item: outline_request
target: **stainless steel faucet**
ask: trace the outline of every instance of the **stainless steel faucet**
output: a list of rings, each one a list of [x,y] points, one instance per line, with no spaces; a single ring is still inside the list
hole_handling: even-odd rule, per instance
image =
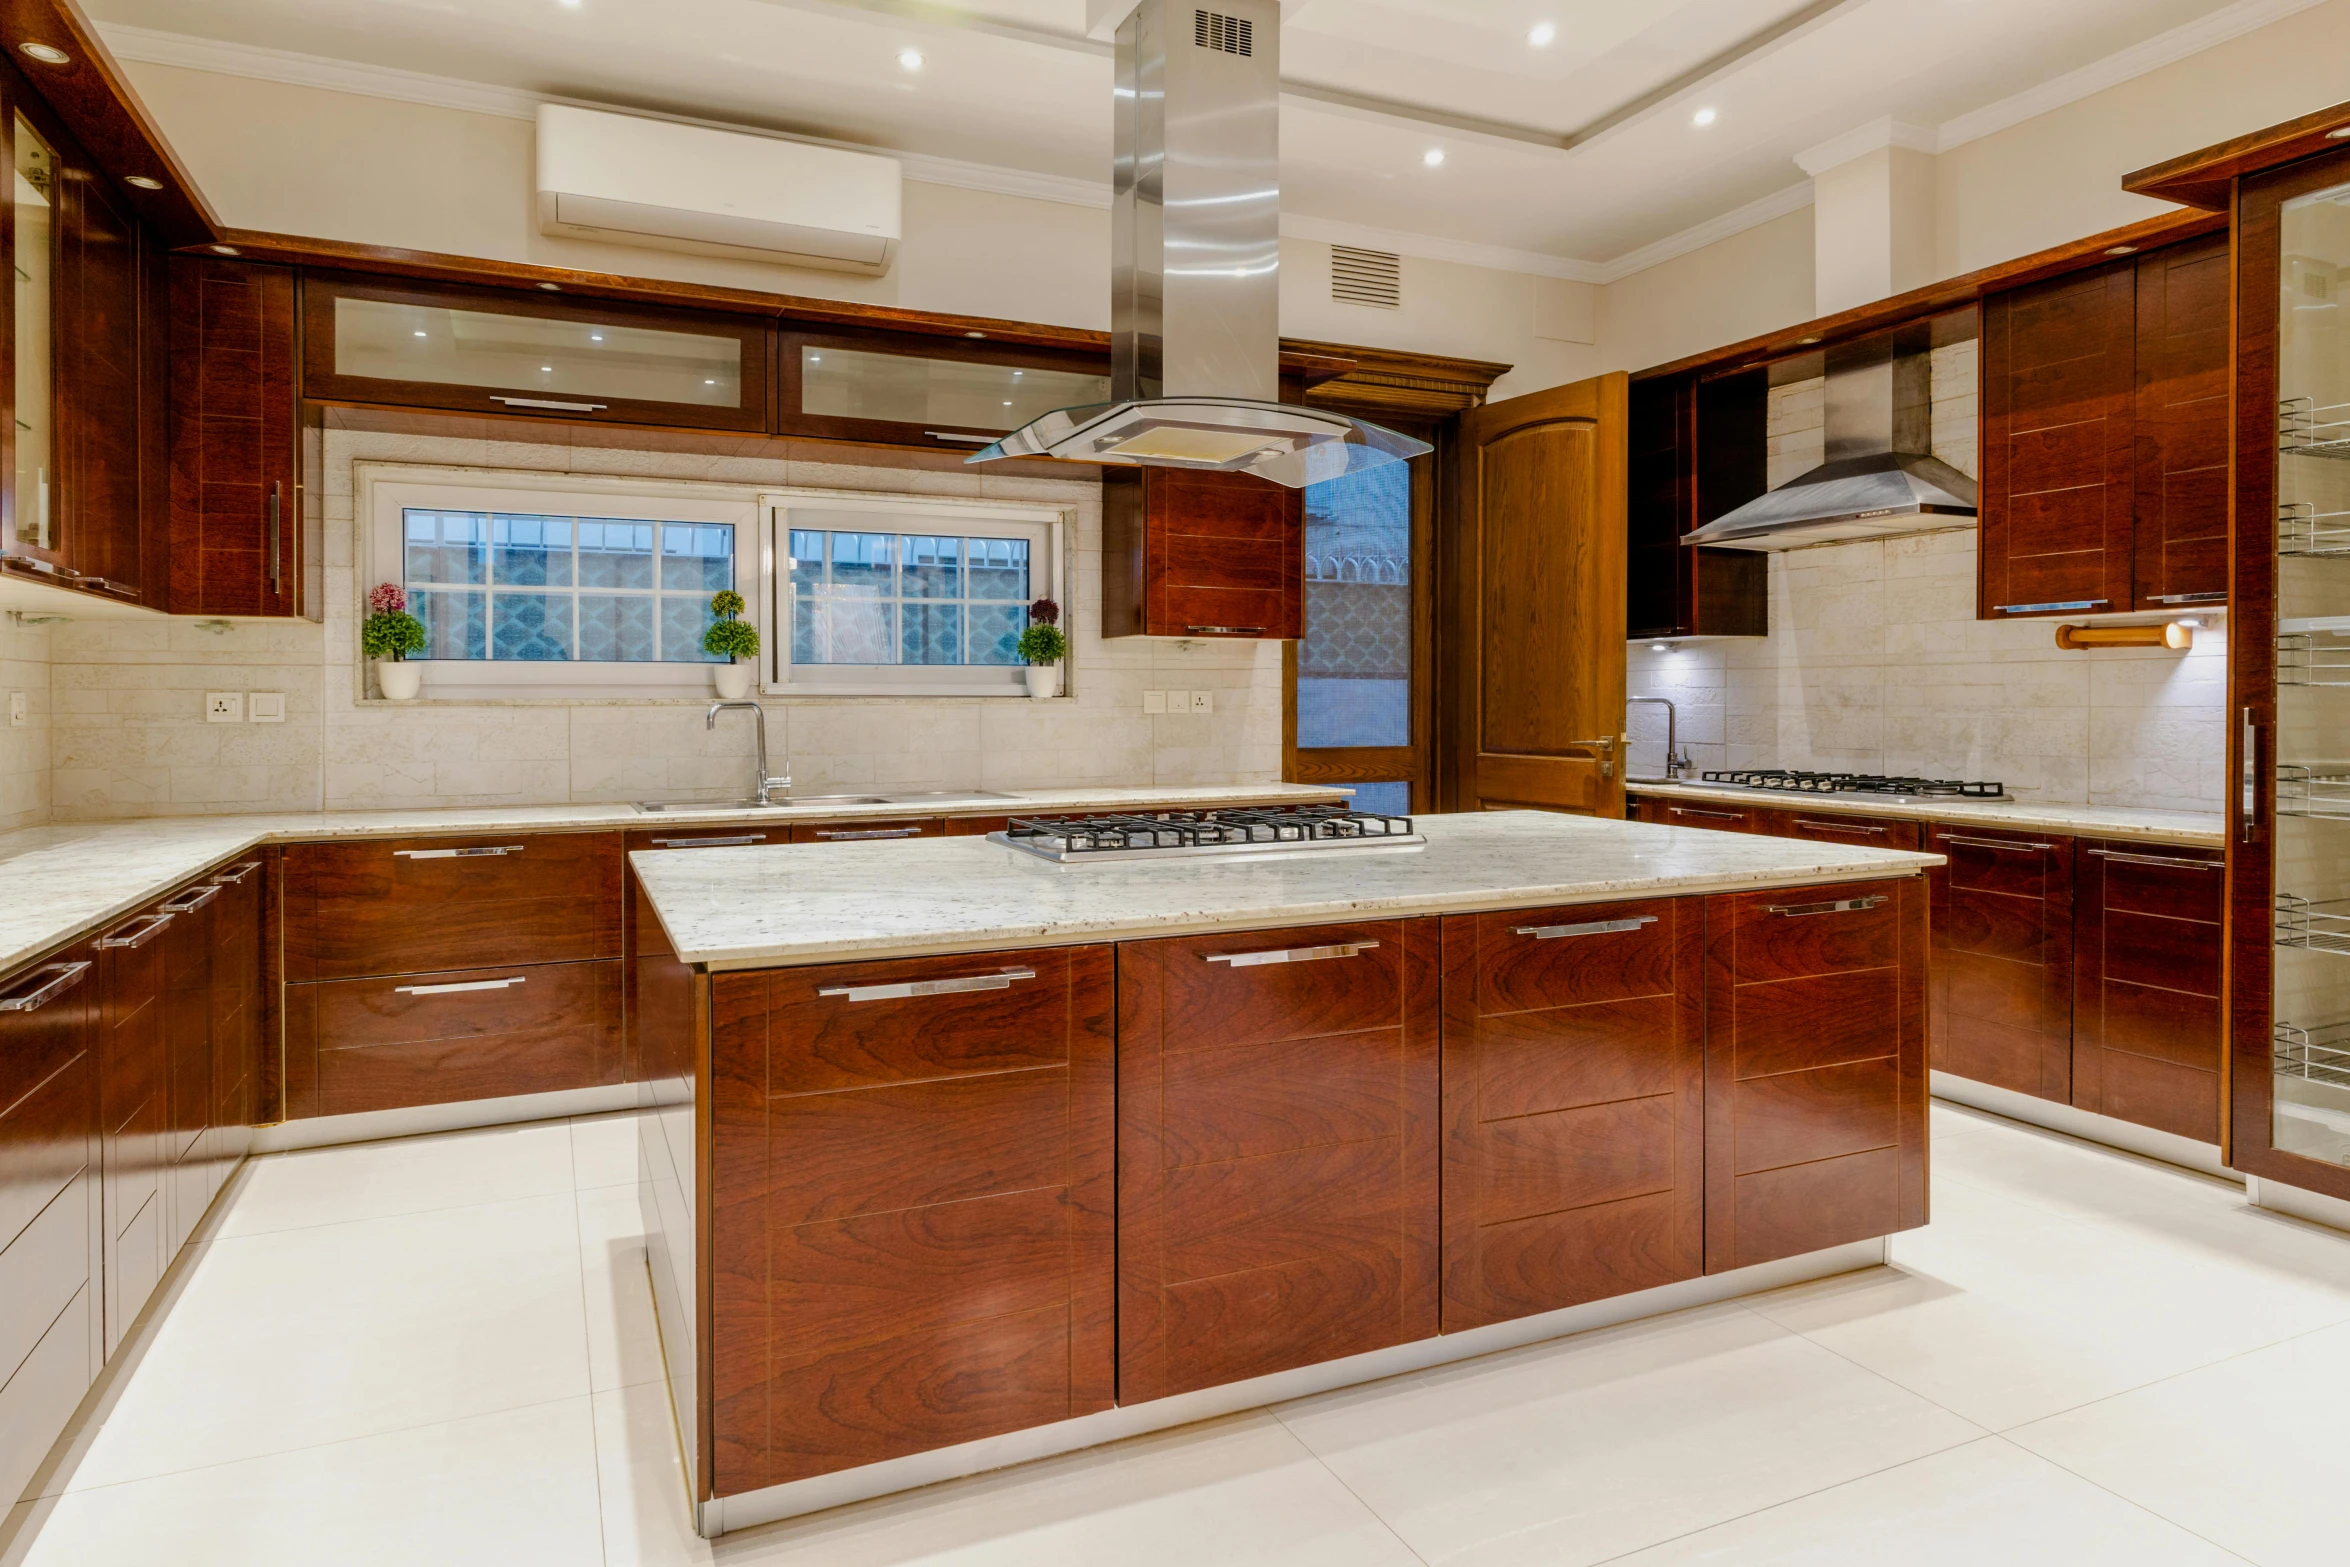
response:
[[[1664,781],[1674,781],[1693,769],[1693,763],[1687,754],[1679,748],[1677,741],[1677,707],[1670,699],[1653,696],[1632,696],[1627,698],[1627,704],[1652,703],[1665,706],[1668,717]]]
[[[771,791],[779,787],[784,791],[784,797],[787,801],[791,780],[789,776],[771,776],[768,771],[768,757],[763,708],[759,703],[751,701],[720,701],[711,705],[706,714],[705,730],[714,730],[718,715],[725,710],[745,710],[753,714],[755,721],[756,751],[756,772],[755,803],[761,807],[779,802],[771,799]]]

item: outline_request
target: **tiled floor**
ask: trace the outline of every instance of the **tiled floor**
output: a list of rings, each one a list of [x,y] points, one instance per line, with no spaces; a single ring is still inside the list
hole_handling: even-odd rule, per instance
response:
[[[1187,1567],[1767,1563],[2340,1564],[2345,1551],[2332,1478],[2350,1470],[2350,1237],[2247,1209],[2237,1187],[1938,1106],[1933,1226],[1895,1240],[1896,1265],[1487,1358],[705,1543],[689,1535],[636,1231],[632,1125],[611,1117],[272,1157],[247,1166],[154,1341],[18,1546],[28,1567],[723,1564],[733,1567]]]

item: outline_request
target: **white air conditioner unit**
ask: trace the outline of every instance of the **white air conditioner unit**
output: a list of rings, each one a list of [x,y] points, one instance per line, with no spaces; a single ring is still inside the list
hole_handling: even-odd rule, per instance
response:
[[[537,115],[537,202],[543,233],[874,275],[889,271],[901,234],[901,167],[893,158],[555,105],[541,105]]]

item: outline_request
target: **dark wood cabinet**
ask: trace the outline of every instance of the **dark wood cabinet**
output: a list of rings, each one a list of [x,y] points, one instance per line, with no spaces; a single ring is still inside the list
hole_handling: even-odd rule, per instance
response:
[[[2220,1142],[2221,1003],[2225,861],[2222,853],[2120,843],[2083,843],[2075,858],[2075,1000],[2072,1019],[2072,1104],[2210,1144]]]
[[[293,274],[286,269],[215,258],[171,257],[170,431],[168,488],[171,541],[171,607],[175,613],[225,616],[302,614],[303,540],[300,517]]]
[[[1779,820],[1768,829],[1772,834],[1810,841],[1842,843],[1857,847],[1913,851],[1922,849],[1926,828],[1922,822],[1897,818],[1862,817],[1791,807],[1779,813]]]
[[[1927,851],[1946,856],[1948,864],[1930,873],[1933,890],[1933,1067],[2010,1090],[2067,1103],[2072,1100],[2073,906],[2073,842],[2066,838],[1937,825],[1929,832]]]
[[[2219,234],[2145,253],[2137,261],[2134,430],[2134,603],[2141,610],[2224,602],[2228,596],[2229,426],[2232,409],[2230,382],[2230,263],[2227,236]]]
[[[795,843],[861,842],[884,841],[944,836],[950,831],[944,818],[904,818],[887,820],[849,820],[793,823],[790,828],[790,841]]]
[[[753,1489],[1105,1409],[1114,1397],[1114,975],[1111,949],[1092,946],[720,974],[708,979],[710,1165],[709,1340],[713,1495]]]
[[[1443,1330],[1449,1332],[1696,1277],[1704,1269],[1704,954],[1702,905],[1690,898],[1447,917],[1443,921]]]
[[[99,986],[96,1049],[100,1096],[104,1226],[104,1351],[110,1357],[159,1281],[167,1260],[164,1178],[168,1169],[169,1077],[165,1027],[166,987],[162,940],[173,918],[152,906],[116,924],[96,938]]]
[[[1424,1338],[1438,1331],[1440,1089],[1438,920],[1414,919],[1137,942],[1118,947],[1118,1401],[1129,1404]]]
[[[1248,475],[1168,469],[1110,467],[1104,470],[1103,624],[1105,637],[1140,635],[1203,638],[1294,639],[1303,634],[1304,492]]]
[[[1633,813],[1638,820],[1663,825],[1747,833],[1770,833],[1774,830],[1777,812],[1764,807],[1726,804],[1710,800],[1683,802],[1652,796],[1638,796],[1633,803]]]
[[[1631,640],[1696,636],[1762,636],[1768,633],[1768,554],[1752,551],[1683,547],[1681,537],[1766,491],[1768,371],[1759,369],[1703,379],[1692,374],[1633,381],[1628,392],[1627,635]]]
[[[1706,1272],[1718,1272],[1922,1225],[1927,1219],[1926,898],[1917,878],[1724,895],[1705,899],[1706,963],[1705,1082]]]
[[[164,1253],[176,1256],[211,1200],[209,1148],[215,1100],[213,1081],[216,992],[214,908],[222,889],[208,883],[183,890],[158,907],[171,918],[159,941],[163,983],[162,1010],[165,1104]]]

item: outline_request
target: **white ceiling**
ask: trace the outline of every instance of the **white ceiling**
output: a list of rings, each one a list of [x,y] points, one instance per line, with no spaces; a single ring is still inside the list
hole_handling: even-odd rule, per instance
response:
[[[1287,0],[1282,38],[1284,211],[1310,218],[1603,264],[1800,182],[1797,152],[1884,116],[1932,130],[2182,29],[2277,15],[2315,0]],[[728,122],[1072,180],[1106,182],[1110,150],[1108,45],[1088,37],[1085,0],[186,0],[92,0],[99,21],[276,52],[273,74],[293,70],[283,52],[578,100]],[[1527,41],[1538,21],[1556,28],[1547,48]],[[923,55],[919,71],[898,63],[907,48]]]

